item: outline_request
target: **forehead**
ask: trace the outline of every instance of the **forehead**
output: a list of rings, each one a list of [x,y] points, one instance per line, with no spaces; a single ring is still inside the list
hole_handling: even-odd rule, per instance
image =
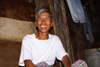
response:
[[[50,13],[46,12],[42,12],[44,13],[40,13],[38,16],[38,17],[43,16],[50,17]]]

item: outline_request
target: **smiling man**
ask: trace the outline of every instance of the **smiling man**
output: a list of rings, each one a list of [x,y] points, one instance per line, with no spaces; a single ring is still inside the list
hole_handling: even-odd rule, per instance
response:
[[[65,52],[67,51],[65,51],[61,42],[61,41],[58,36],[49,34],[49,31],[50,29],[53,25],[53,16],[51,12],[45,9],[40,9],[36,14],[36,19],[35,23],[37,28],[38,28],[38,32],[36,33],[30,34],[32,35],[27,35],[23,38],[21,51],[19,63],[19,66],[32,67],[53,67],[54,63],[56,58],[61,61],[63,62],[61,63],[63,63],[65,67],[71,67],[70,62],[68,57],[68,53]]]

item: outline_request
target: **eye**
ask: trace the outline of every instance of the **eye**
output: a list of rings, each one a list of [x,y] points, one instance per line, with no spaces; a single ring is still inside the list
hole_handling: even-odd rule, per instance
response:
[[[48,19],[48,17],[45,18]]]
[[[39,17],[38,17],[39,20],[43,18]]]
[[[51,19],[48,17],[46,17],[46,19]]]

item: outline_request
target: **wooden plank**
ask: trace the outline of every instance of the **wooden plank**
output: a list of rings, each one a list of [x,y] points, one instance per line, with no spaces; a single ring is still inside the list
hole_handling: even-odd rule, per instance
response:
[[[50,10],[52,12],[53,16],[53,25],[54,33],[56,34],[55,20],[54,9],[54,4],[53,0],[49,0]]]
[[[54,6],[54,0],[49,0],[50,10],[52,12],[53,16],[53,26],[54,32],[57,36],[57,30],[55,30],[59,27],[57,23],[54,22],[57,22],[55,19]],[[60,64],[61,63],[57,60],[56,59],[54,66],[55,67],[61,67]]]
[[[94,1],[90,0],[89,1],[90,10],[94,12],[95,10],[94,9],[93,2]]]
[[[99,3],[94,6],[95,11],[98,11],[100,8],[100,2],[97,2]]]
[[[0,1],[0,17],[3,17],[15,19],[27,21],[31,21],[34,22],[35,20],[35,4],[33,4],[25,2],[15,1],[17,2],[13,1]]]
[[[62,42],[64,47],[66,47],[65,43],[66,45],[65,38],[63,30],[62,23],[63,19],[62,21],[62,15],[61,10],[60,1],[58,0],[49,0],[50,5],[50,9],[54,16],[54,22],[53,20],[55,29],[54,31],[57,32],[55,34],[59,36]],[[60,62],[59,67],[62,67],[61,63]],[[58,67],[58,64],[57,65]]]
[[[54,23],[54,26],[55,30],[53,31],[57,32],[55,34],[59,36],[62,42],[65,49],[69,54],[69,57],[71,61],[71,64],[73,62],[72,57],[72,53],[73,55],[71,44],[69,32],[68,27],[67,20],[65,19],[67,19],[64,5],[64,1],[62,0],[49,0],[50,5],[50,9],[54,16],[54,21],[53,19]]]
[[[87,6],[89,3],[88,2],[84,4],[83,7]]]
[[[62,26],[62,16],[61,12],[60,1],[58,0],[54,0],[54,10],[55,18],[56,30],[56,35],[59,36],[62,42],[64,47],[66,47],[65,43],[66,45],[65,40],[65,39]],[[62,67],[62,64],[60,63],[59,62],[60,66],[61,67]]]
[[[74,60],[74,59],[72,46],[70,38],[69,30],[68,26],[66,13],[65,9],[64,0],[60,0],[61,6],[62,15],[63,23],[63,31],[66,38],[65,37],[66,41],[65,40],[67,47],[68,48],[66,48],[69,55],[69,57],[72,64]]]

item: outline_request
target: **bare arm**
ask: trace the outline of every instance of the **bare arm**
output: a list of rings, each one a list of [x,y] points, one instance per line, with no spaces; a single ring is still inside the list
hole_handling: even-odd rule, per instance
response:
[[[71,67],[71,64],[69,59],[66,54],[64,57],[63,55],[62,61],[63,65],[65,66],[63,67]]]
[[[23,61],[25,62],[25,67],[36,67],[32,62],[31,60],[27,60]]]

